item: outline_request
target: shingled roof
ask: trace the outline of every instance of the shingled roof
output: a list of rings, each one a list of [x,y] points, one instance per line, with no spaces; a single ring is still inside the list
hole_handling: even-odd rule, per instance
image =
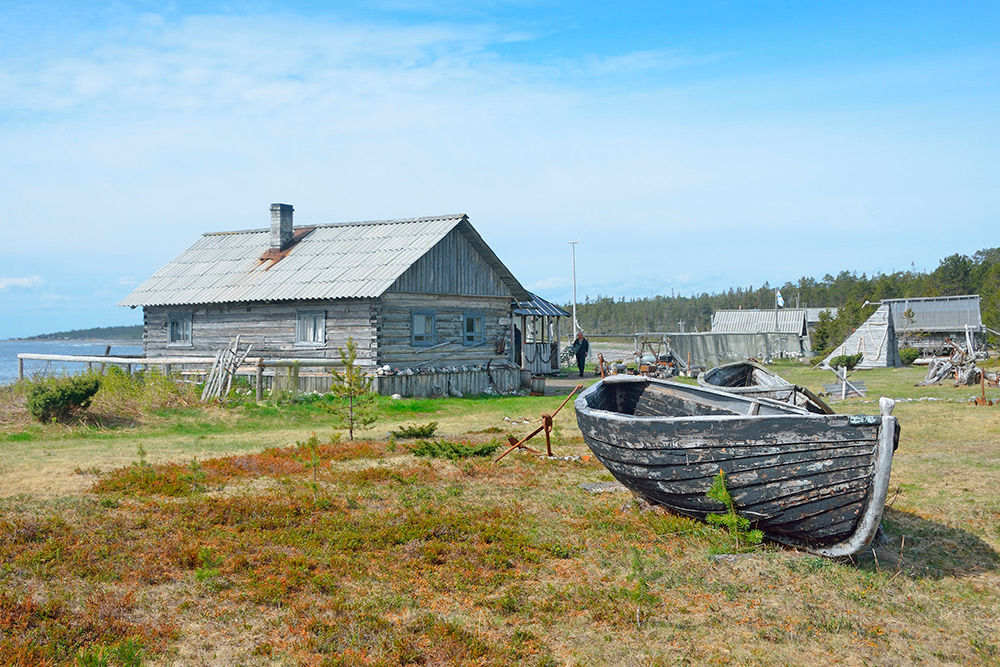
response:
[[[526,301],[531,297],[470,224],[465,214],[430,217],[329,224],[295,227],[295,242],[279,254],[268,254],[271,229],[264,229],[204,234],[197,242],[149,278],[117,305],[131,307],[294,300],[320,300],[346,298],[376,298],[388,290],[401,275],[456,227],[497,274],[518,301]]]

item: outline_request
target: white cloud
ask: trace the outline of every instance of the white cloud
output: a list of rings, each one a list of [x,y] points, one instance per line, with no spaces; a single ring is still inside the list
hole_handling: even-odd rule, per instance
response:
[[[48,234],[26,234],[15,244],[25,257],[66,256],[66,275],[86,275],[96,251],[121,253],[101,260],[115,271],[101,286],[127,272],[145,278],[197,239],[200,232],[267,227],[270,202],[292,202],[299,224],[464,212],[521,282],[548,299],[568,300],[571,293],[569,240],[578,238],[578,295],[630,296],[700,292],[835,273],[846,267],[888,271],[912,260],[933,267],[940,255],[1000,244],[987,236],[970,247],[909,246],[892,231],[905,224],[913,240],[938,232],[944,222],[989,231],[993,222],[997,140],[957,113],[922,114],[920,107],[893,107],[888,114],[858,101],[846,112],[829,98],[883,83],[885,72],[762,74],[755,78],[701,79],[686,72],[683,86],[652,76],[731,57],[666,49],[533,60],[504,57],[498,45],[527,36],[484,22],[402,25],[298,19],[293,16],[169,18],[127,15],[120,25],[67,39],[64,47],[0,57],[0,141],[10,159],[0,164],[0,178],[14,195],[6,200],[10,220],[32,220]],[[138,282],[130,275],[117,280],[125,288]],[[9,272],[42,271],[35,264]]]
[[[29,288],[39,286],[45,283],[44,279],[37,275],[32,277],[22,278],[12,278],[0,277],[0,290],[6,290],[10,288]]]
[[[543,278],[545,279],[536,280],[526,285],[531,291],[538,293],[542,293],[556,290],[563,291],[569,286],[571,281],[565,278],[555,277]]]

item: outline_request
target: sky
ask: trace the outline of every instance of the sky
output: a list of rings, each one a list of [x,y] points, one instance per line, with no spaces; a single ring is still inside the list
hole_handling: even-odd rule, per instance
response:
[[[292,203],[298,225],[463,213],[526,288],[560,304],[573,299],[572,247],[575,246],[577,298],[689,295],[852,272],[932,271],[947,255],[1000,246],[997,199],[1000,176],[1000,2],[713,1],[603,2],[509,0],[327,2],[1,1],[0,15],[0,338],[141,322],[141,313],[114,304],[207,231],[266,228],[271,202]]]

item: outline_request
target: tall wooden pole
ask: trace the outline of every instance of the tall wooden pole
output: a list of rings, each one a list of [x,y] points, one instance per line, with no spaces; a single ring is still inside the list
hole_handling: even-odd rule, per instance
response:
[[[776,333],[779,331],[778,322],[778,294],[779,292],[778,288],[775,288],[774,293],[774,330]]]
[[[580,242],[578,240],[569,242],[572,252],[572,271],[573,293],[572,315],[573,317],[573,329],[570,338],[571,345],[576,335],[579,330],[577,320],[577,314],[576,309],[577,301],[576,282],[575,259],[575,245]]]

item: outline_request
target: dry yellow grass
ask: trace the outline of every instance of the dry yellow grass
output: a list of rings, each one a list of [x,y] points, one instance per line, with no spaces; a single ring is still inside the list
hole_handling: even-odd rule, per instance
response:
[[[383,406],[387,412],[363,445],[327,444],[333,430],[329,415],[316,409],[190,410],[147,416],[134,427],[106,430],[18,423],[0,427],[0,565],[0,662],[69,664],[101,647],[112,648],[128,637],[142,643],[148,664],[782,665],[1000,665],[1000,494],[995,483],[1000,462],[1000,410],[944,401],[900,403],[895,411],[903,426],[885,522],[890,542],[854,561],[830,561],[771,545],[749,555],[713,558],[725,535],[696,522],[646,509],[624,494],[590,495],[578,485],[611,478],[596,462],[573,458],[587,453],[569,411],[558,416],[557,461],[516,452],[497,465],[481,460],[417,459],[385,433],[402,424],[438,421],[440,436],[484,441],[504,430],[523,435],[536,424],[511,424],[553,409],[561,397],[516,399],[419,401]],[[648,594],[636,623],[634,548],[648,565]],[[319,444],[316,489],[306,442],[315,431]],[[871,385],[903,386],[892,371],[865,377]],[[156,483],[136,464],[141,443]],[[852,402],[837,409],[870,411],[870,403]]]

